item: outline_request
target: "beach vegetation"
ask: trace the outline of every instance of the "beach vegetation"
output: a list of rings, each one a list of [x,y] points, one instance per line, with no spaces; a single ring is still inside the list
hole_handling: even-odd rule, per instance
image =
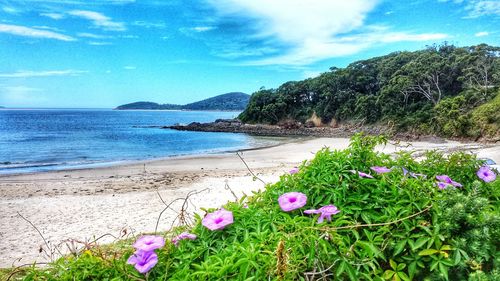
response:
[[[44,268],[29,267],[14,275],[11,280],[170,280],[450,280],[499,280],[500,204],[500,182],[485,165],[472,154],[457,152],[447,155],[434,151],[429,151],[417,160],[411,151],[400,151],[392,155],[377,152],[374,147],[386,144],[387,138],[357,135],[352,138],[349,148],[344,150],[321,149],[312,160],[303,162],[294,172],[282,175],[279,181],[260,191],[226,204],[221,208],[206,210],[206,214],[195,215],[196,222],[153,236],[142,236],[136,241],[123,241],[114,245],[93,247],[81,253],[64,257]],[[149,255],[142,253],[136,251],[149,251]]]

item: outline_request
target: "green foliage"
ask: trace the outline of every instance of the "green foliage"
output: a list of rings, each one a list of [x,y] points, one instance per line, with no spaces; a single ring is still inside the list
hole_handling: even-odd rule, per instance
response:
[[[500,138],[500,91],[494,99],[478,107],[472,111],[472,118],[474,122],[474,127],[476,131],[474,135],[486,136]]]
[[[29,269],[24,280],[303,280],[314,275],[315,279],[359,280],[495,280],[500,275],[498,271],[500,231],[500,214],[499,210],[500,180],[485,184],[474,175],[480,164],[472,154],[457,153],[446,156],[434,151],[428,152],[423,160],[417,162],[409,152],[400,152],[393,156],[374,151],[376,145],[384,145],[387,140],[383,137],[365,137],[358,135],[352,139],[349,149],[331,151],[326,148],[318,152],[315,158],[303,163],[298,174],[283,175],[277,183],[267,186],[265,190],[223,206],[234,213],[234,223],[220,231],[210,231],[201,225],[201,216],[190,231],[199,237],[195,240],[181,240],[178,248],[169,243],[158,251],[159,262],[145,278],[124,262],[132,252],[131,245],[125,250],[117,248],[104,253],[95,249],[76,258],[63,258],[46,269]],[[287,213],[282,211],[277,202],[278,196],[291,191],[304,192],[309,200],[304,208]],[[329,222],[317,224],[317,216],[304,215],[303,210],[315,209],[332,203],[342,211]],[[438,190],[434,176],[444,174],[463,184],[462,188]],[[393,167],[390,173],[375,175],[373,179],[359,177],[353,170],[369,172],[372,166]],[[403,173],[403,167],[412,172],[427,175],[414,177]],[[185,229],[176,229],[169,237]]]
[[[476,130],[471,111],[492,98],[492,93],[496,93],[500,83],[500,48],[484,44],[460,48],[445,44],[413,52],[398,52],[383,56],[355,62],[344,68],[334,68],[316,78],[293,82],[288,82],[276,89],[261,90],[253,94],[247,107],[239,117],[245,123],[267,123],[276,124],[285,119],[294,119],[303,122],[315,112],[325,124],[334,119],[338,121],[356,121],[369,123],[388,122],[395,124],[399,130],[439,134],[445,136],[490,136],[494,130],[483,123],[487,128]]]

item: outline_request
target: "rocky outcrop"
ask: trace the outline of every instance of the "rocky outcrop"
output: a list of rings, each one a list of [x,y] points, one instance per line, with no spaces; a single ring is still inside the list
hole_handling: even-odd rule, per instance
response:
[[[259,136],[301,136],[324,137],[349,137],[356,133],[361,132],[372,135],[378,135],[383,134],[391,136],[392,139],[414,140],[423,138],[428,139],[428,137],[419,135],[398,133],[394,134],[390,128],[382,126],[371,126],[349,125],[339,126],[335,128],[329,127],[311,127],[299,123],[291,125],[289,124],[276,125],[254,124],[245,124],[235,119],[219,119],[214,122],[208,123],[204,123],[194,122],[187,125],[182,125],[164,126],[160,128],[187,131],[216,132],[243,133]],[[433,141],[441,141],[438,137]]]

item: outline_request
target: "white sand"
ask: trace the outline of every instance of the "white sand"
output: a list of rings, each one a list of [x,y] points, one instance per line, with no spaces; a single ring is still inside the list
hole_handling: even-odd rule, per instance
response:
[[[244,193],[248,194],[265,186],[259,181],[255,181],[239,158],[233,152],[192,157],[182,157],[135,163],[128,165],[101,168],[0,177],[0,254],[0,267],[48,261],[38,250],[45,243],[32,226],[18,216],[18,212],[34,223],[53,247],[68,238],[84,241],[109,233],[118,236],[124,228],[130,234],[154,231],[158,215],[164,207],[156,192],[157,188],[166,202],[186,195],[189,191],[209,188],[209,191],[193,196],[190,212],[200,212],[199,207],[217,207],[234,198],[230,191],[224,188],[226,180],[239,197]],[[319,138],[289,143],[276,147],[245,151],[243,157],[252,170],[267,182],[275,182],[292,167],[300,164],[303,160],[312,158],[315,152],[325,146],[337,149],[342,149],[348,147],[348,139],[330,138]],[[415,142],[409,147],[403,148],[420,152],[426,149],[437,149],[445,151],[462,150],[475,152],[481,157],[489,157],[500,163],[500,145],[483,145],[475,143],[461,143],[448,141],[444,143]],[[170,210],[165,212],[159,226],[160,231],[169,230],[176,215]],[[400,149],[391,144],[379,149],[390,154]],[[108,237],[101,242],[108,242],[113,239]],[[177,211],[180,207],[178,204],[173,206]]]

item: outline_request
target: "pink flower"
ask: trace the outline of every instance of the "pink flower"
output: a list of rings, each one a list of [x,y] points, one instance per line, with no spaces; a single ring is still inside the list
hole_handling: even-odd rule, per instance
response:
[[[284,194],[283,194],[278,198],[278,202],[280,206],[280,207],[283,211],[287,212],[303,207],[307,202],[307,196],[304,194],[300,192],[289,192]]]
[[[153,268],[157,263],[158,262],[158,258],[157,254],[153,251],[149,251],[137,250],[134,254],[129,257],[127,261],[128,264],[134,265],[137,271],[143,274],[147,272]]]
[[[222,209],[208,214],[203,218],[202,223],[202,225],[211,230],[220,230],[224,228],[228,225],[233,223],[233,215],[231,211],[228,211],[224,209]]]
[[[334,215],[339,213],[340,212],[335,205],[326,205],[317,210],[307,210],[303,212],[306,214],[321,214],[318,219],[318,223],[322,223],[325,218],[328,220],[326,221],[331,221],[331,215]]]
[[[193,234],[186,232],[182,232],[182,233],[172,239],[172,243],[176,246],[178,246],[179,241],[182,240],[187,239],[194,240],[198,237],[194,234]]]
[[[295,167],[293,168],[288,172],[292,175],[295,174],[299,172],[299,168]]]
[[[132,246],[138,250],[141,250],[147,252],[152,251],[156,249],[162,248],[165,244],[165,242],[164,238],[160,236],[147,235],[139,238]]]
[[[482,166],[476,173],[479,178],[485,182],[491,182],[495,180],[496,179],[496,175],[494,171],[491,170],[489,166]]]
[[[368,178],[375,178],[369,174],[358,171],[352,170],[350,170],[353,174],[357,174],[361,177]]]
[[[435,177],[437,178],[436,179],[440,181],[445,183],[450,184],[456,187],[462,187],[462,184],[459,183],[452,180],[449,176],[445,175],[439,175]]]
[[[378,166],[374,166],[370,168],[378,174],[382,174],[386,173],[391,172],[391,169],[387,168],[388,167]]]

